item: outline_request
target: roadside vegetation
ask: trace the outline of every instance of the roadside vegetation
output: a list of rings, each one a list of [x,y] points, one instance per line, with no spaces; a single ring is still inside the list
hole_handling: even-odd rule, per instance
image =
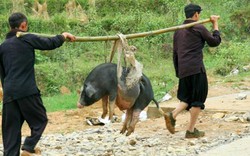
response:
[[[38,3],[34,0],[15,1],[3,0],[0,3],[0,41],[3,41],[8,30],[8,26],[7,19],[15,7],[14,11],[22,11],[29,17],[29,31],[32,32],[50,34],[59,34],[65,31],[69,32],[77,36],[98,36],[115,35],[118,33],[129,34],[150,31],[174,26],[182,24],[184,18],[183,7],[187,4],[186,0],[179,1],[169,0],[105,0],[70,0],[75,6],[70,4],[68,0],[46,0],[47,8],[40,14],[36,6]],[[37,51],[35,68],[37,81],[43,95],[43,99],[48,111],[64,110],[74,108],[78,98],[77,92],[80,88],[87,74],[96,66],[101,63],[108,62],[111,49],[113,42],[76,42],[74,43],[66,43],[58,49],[51,51]],[[209,76],[217,78],[221,80],[225,79],[229,80],[228,76],[233,69],[239,69],[239,74],[232,77],[232,81],[244,81],[244,77],[249,77],[250,71],[243,70],[243,67],[250,64],[250,0],[244,0],[238,1],[232,0],[189,0],[200,5],[203,9],[201,19],[206,19],[213,14],[220,15],[219,26],[222,36],[222,42],[220,46],[216,48],[205,47],[204,52],[205,63]],[[159,99],[167,93],[172,91],[177,85],[177,80],[172,62],[172,38],[173,32],[169,32],[164,34],[129,40],[129,45],[135,45],[138,49],[136,57],[144,66],[144,73],[150,78],[155,94],[156,99]],[[63,86],[67,87],[72,92],[68,95],[62,95],[59,89]],[[211,24],[208,23],[204,25],[211,31]],[[44,4],[45,0],[38,0],[39,4]],[[14,6],[12,2],[19,3],[19,6]],[[117,60],[115,55],[113,62]]]

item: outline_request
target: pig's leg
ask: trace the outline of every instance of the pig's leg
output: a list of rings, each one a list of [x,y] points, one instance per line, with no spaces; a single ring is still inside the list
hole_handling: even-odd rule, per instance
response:
[[[114,112],[115,105],[116,101],[117,94],[116,90],[111,90],[109,96],[109,120],[113,123],[115,121],[113,117],[115,113]]]
[[[101,117],[103,120],[106,116],[108,112],[107,103],[108,105],[108,96],[104,96],[103,98],[102,96],[102,104],[103,112]]]
[[[121,129],[120,133],[124,134],[127,130],[128,125],[130,124],[133,111],[132,109],[128,109],[126,112],[125,122],[124,120],[122,131]]]
[[[133,131],[134,133],[135,126],[139,120],[139,116],[142,110],[140,109],[135,109],[137,110],[133,110],[132,114],[131,112],[131,116],[132,116],[130,121],[131,121],[127,127],[127,131],[126,136],[129,136]]]
[[[113,115],[114,115],[115,101],[117,100],[110,100],[109,103],[109,119],[113,124],[114,120]]]

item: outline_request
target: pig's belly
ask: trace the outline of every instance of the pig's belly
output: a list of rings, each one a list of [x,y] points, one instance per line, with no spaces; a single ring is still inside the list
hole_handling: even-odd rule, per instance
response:
[[[117,107],[121,110],[126,110],[132,107],[134,103],[134,100],[132,100],[126,99],[121,96],[118,94],[116,99],[116,103]]]

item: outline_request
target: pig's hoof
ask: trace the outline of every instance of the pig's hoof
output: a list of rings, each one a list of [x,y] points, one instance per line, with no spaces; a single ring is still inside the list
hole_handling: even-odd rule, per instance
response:
[[[109,120],[112,122],[110,123],[115,123],[115,119],[113,118]]]
[[[126,131],[127,130],[123,128],[120,132],[122,134],[124,134]]]
[[[135,131],[134,130],[133,128],[128,128],[127,131],[126,136],[128,136]]]
[[[128,136],[133,132],[130,131],[129,130],[126,134],[126,136]]]

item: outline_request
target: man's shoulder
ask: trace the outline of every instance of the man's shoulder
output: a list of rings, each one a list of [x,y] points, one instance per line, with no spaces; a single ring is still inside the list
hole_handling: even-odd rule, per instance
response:
[[[207,28],[202,24],[198,24],[193,26],[194,29],[203,30],[207,30]]]
[[[25,34],[27,35],[22,35],[24,36],[20,37],[20,39],[25,40],[33,40],[37,38],[37,36],[33,34]]]

